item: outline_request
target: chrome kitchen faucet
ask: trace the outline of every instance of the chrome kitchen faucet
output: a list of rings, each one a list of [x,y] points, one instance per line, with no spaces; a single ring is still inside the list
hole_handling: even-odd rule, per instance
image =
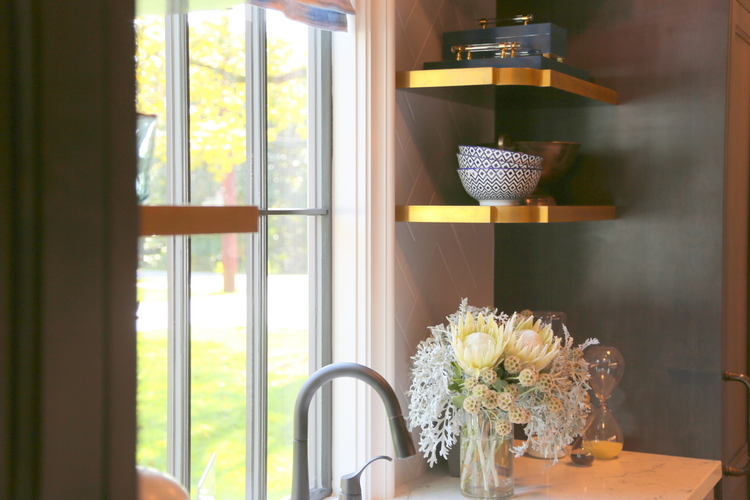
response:
[[[397,458],[406,458],[417,453],[405,423],[398,400],[392,388],[384,378],[372,369],[355,363],[335,363],[322,368],[309,377],[301,389],[296,400],[294,416],[293,475],[291,500],[309,500],[308,444],[308,412],[310,403],[316,391],[326,383],[336,378],[347,377],[353,378],[366,382],[378,392],[384,404],[388,415],[395,452]]]

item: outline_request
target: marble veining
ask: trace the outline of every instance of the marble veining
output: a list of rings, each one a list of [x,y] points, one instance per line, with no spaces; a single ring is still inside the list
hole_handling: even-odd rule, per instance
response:
[[[630,500],[701,500],[712,497],[713,487],[721,478],[721,463],[717,461],[623,451],[618,457],[612,460],[596,460],[591,467],[573,465],[566,456],[556,466],[546,467],[548,461],[527,457],[515,459],[515,498],[530,499],[578,500],[587,499]],[[396,498],[403,500],[458,500],[462,498],[459,489],[458,479],[433,473],[403,485]]]

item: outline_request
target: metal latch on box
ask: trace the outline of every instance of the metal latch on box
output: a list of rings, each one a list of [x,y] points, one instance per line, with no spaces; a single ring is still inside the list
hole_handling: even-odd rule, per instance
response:
[[[477,44],[457,45],[451,46],[451,52],[456,54],[456,60],[463,60],[463,55],[466,54],[466,60],[472,60],[472,52],[495,52],[494,57],[499,58],[516,57],[517,51],[521,46],[521,42],[502,42],[500,43],[487,43]]]

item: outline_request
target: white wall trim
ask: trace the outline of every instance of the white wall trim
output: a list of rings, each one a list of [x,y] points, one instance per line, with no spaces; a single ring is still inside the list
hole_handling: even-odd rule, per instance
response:
[[[394,252],[394,117],[395,105],[394,0],[358,0],[355,6],[357,14],[349,18],[349,32],[335,34],[333,38],[333,304],[333,361],[354,361],[373,368],[393,384],[394,308],[393,278]],[[334,384],[333,407],[334,428],[333,471],[334,493],[338,493],[338,479],[342,475],[353,471],[374,455],[392,454],[391,439],[382,405],[374,391],[361,382],[339,380]],[[393,465],[378,460],[363,483],[365,498],[392,498],[394,489]]]

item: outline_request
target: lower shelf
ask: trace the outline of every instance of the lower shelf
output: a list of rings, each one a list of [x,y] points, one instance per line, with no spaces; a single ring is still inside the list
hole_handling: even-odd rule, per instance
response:
[[[615,206],[449,206],[427,205],[405,205],[396,207],[396,222],[460,223],[540,223],[612,220],[616,218]]]

